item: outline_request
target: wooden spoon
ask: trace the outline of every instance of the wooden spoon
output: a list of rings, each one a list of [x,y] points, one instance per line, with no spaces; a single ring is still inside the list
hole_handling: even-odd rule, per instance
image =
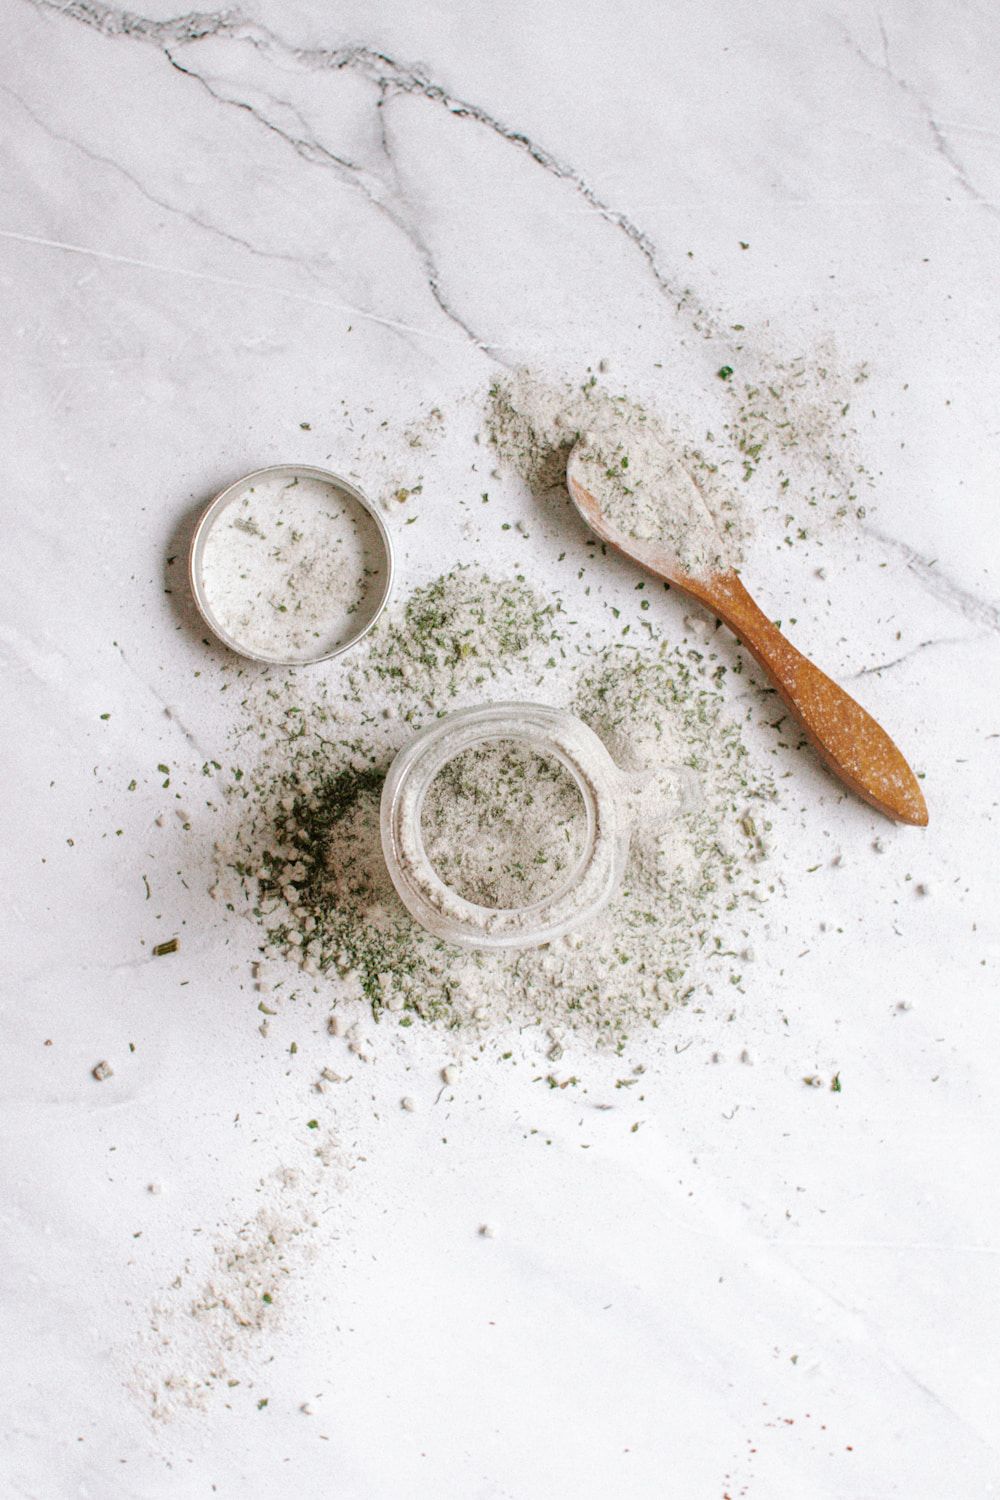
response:
[[[842,689],[796,649],[758,607],[734,570],[720,571],[699,579],[682,570],[663,542],[635,539],[609,519],[589,486],[600,488],[599,470],[584,461],[584,452],[591,452],[587,438],[576,443],[567,463],[567,488],[584,522],[605,542],[649,572],[686,592],[726,623],[773,680],[785,704],[797,718],[822,761],[858,795],[891,819],[922,827],[928,823],[928,811],[919,783],[896,745],[874,719]],[[672,472],[672,480],[690,486],[700,504],[704,504],[692,478],[678,466]]]

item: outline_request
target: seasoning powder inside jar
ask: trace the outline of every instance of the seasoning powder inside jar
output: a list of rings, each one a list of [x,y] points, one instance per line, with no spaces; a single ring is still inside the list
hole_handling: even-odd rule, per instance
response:
[[[551,897],[570,879],[583,854],[587,831],[586,808],[575,781],[561,763],[516,740],[495,740],[467,749],[442,767],[424,796],[420,828],[428,858],[441,879],[464,899],[478,905],[499,909],[521,908]]]

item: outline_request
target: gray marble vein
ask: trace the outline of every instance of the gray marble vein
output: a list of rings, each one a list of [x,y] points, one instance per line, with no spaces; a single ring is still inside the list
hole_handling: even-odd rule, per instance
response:
[[[877,16],[882,58],[873,57],[847,33],[847,37],[856,56],[868,67],[881,74],[914,105],[923,121],[934,151],[945,164],[952,178],[969,198],[995,216],[1000,215],[1000,208],[976,186],[933,106],[910,80],[903,76],[893,64],[890,51],[890,40],[883,17]]]
[[[544,172],[567,183],[605,221],[618,229],[638,251],[659,290],[676,307],[690,303],[690,290],[676,285],[662,268],[655,243],[628,215],[602,199],[579,172],[524,133],[498,119],[473,101],[456,96],[421,70],[361,44],[331,48],[303,48],[292,45],[270,29],[233,11],[191,14],[161,22],[89,0],[27,0],[36,8],[78,21],[106,35],[141,40],[159,48],[173,69],[194,78],[214,96],[250,114],[259,124],[283,138],[304,158],[342,169],[387,213],[388,207],[369,193],[361,170],[320,143],[285,131],[249,102],[219,95],[192,64],[180,60],[184,46],[211,38],[242,42],[308,70],[357,72],[374,85],[376,107],[381,113],[394,94],[416,95],[447,111],[451,116],[478,124],[527,154]],[[413,241],[424,263],[430,289],[442,312],[475,340],[443,298],[439,275],[409,218],[405,227],[397,211],[392,219]],[[695,327],[713,331],[711,315],[703,308],[695,308]]]

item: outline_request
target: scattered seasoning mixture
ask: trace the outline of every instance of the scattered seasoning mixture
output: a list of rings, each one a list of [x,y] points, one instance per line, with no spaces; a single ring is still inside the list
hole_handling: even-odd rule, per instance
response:
[[[332,652],[351,638],[380,595],[384,574],[383,552],[374,520],[346,491],[326,481],[305,476],[265,475],[223,509],[206,536],[201,562],[202,590],[219,624],[233,643],[269,660],[308,661]]]
[[[674,645],[649,623],[609,645],[595,644],[551,591],[542,599],[522,579],[493,579],[458,568],[402,599],[359,648],[317,675],[278,670],[251,677],[230,663],[227,700],[243,699],[218,835],[215,895],[245,917],[259,938],[257,1001],[264,1035],[272,1016],[304,1006],[333,1007],[328,1027],[360,1062],[359,1018],[368,1010],[385,1026],[409,1027],[418,1019],[479,1029],[491,1021],[539,1022],[550,1038],[575,1026],[617,1045],[640,1018],[656,1021],[696,990],[740,984],[774,879],[766,856],[772,783],[747,754],[724,686],[725,663],[712,650],[711,633]],[[384,772],[400,747],[435,716],[469,704],[518,697],[569,707],[587,720],[638,785],[630,859],[622,889],[596,924],[544,949],[480,954],[448,948],[416,927],[397,899],[381,860],[377,810]],[[259,1347],[294,1311],[293,1288],[314,1255],[339,1151],[311,1119],[304,1124],[313,1151],[259,1183],[260,1206],[211,1238],[159,1297],[134,1377],[135,1390],[159,1419],[218,1395],[266,1406]],[[840,391],[832,357],[818,372],[801,361],[748,382],[746,354],[735,351],[733,376],[721,382],[731,414],[718,441],[683,455],[729,546],[742,545],[748,496],[775,546],[793,546],[820,519],[856,508],[866,474],[850,455],[849,392]],[[601,431],[594,404],[614,401],[594,386],[557,388],[522,375],[493,387],[486,423],[498,456],[537,494],[564,492],[565,461],[577,430]],[[419,503],[422,476],[391,460],[379,487],[394,505]],[[380,452],[371,432],[359,447],[367,490]],[[340,1076],[325,1066],[315,1089],[340,1088]],[[474,811],[477,776],[470,765],[467,780]],[[423,440],[415,434],[406,451],[414,459]],[[446,1087],[456,1080],[451,1063],[440,1074]]]
[[[217,896],[258,924],[268,1012],[310,992],[336,1007],[365,1002],[378,1017],[409,1026],[416,1017],[456,1025],[514,1018],[588,1027],[618,1042],[639,1017],[655,1020],[690,996],[708,964],[728,968],[771,887],[764,862],[770,780],[746,755],[738,723],[729,718],[720,681],[725,669],[710,652],[675,647],[650,625],[640,646],[624,639],[602,648],[577,629],[556,595],[540,598],[522,579],[500,581],[459,567],[414,592],[322,680],[272,673],[250,684],[236,741],[241,764],[227,795],[226,827],[218,841]],[[378,798],[394,753],[422,726],[456,707],[515,698],[548,702],[574,711],[600,735],[619,764],[638,775],[632,850],[623,885],[610,907],[591,925],[542,948],[488,953],[451,948],[416,925],[395,894],[381,857]],[[465,767],[472,804],[483,806],[493,769]]]
[[[571,775],[558,761],[515,741],[503,740],[472,747],[445,764],[428,789],[422,807],[421,834],[430,863],[444,882],[463,899],[490,908],[513,909],[549,898],[567,881],[582,855],[586,837],[586,813],[582,797]]]
[[[259,1341],[280,1327],[294,1301],[293,1289],[318,1251],[317,1236],[322,1212],[329,1206],[331,1192],[343,1192],[352,1163],[331,1135],[326,1132],[310,1152],[300,1151],[298,1164],[280,1166],[257,1183],[258,1208],[237,1226],[218,1230],[199,1253],[193,1253],[150,1309],[149,1323],[136,1349],[136,1361],[127,1384],[156,1421],[168,1422],[184,1409],[204,1409],[215,1391],[233,1400],[238,1387],[260,1406],[258,1356]]]
[[[590,434],[617,491],[618,523],[631,518],[638,538],[659,535],[675,548],[680,565],[693,573],[721,564],[739,569],[751,540],[770,541],[778,549],[795,547],[850,516],[863,523],[874,478],[858,456],[854,411],[868,372],[865,365],[843,372],[834,347],[822,347],[817,358],[763,359],[738,343],[715,393],[722,403],[714,423],[682,441],[659,416],[626,395],[612,393],[592,372],[582,382],[544,380],[526,368],[498,379],[489,390],[485,429],[502,465],[516,473],[535,498],[565,498],[566,461],[579,435]],[[633,495],[631,475],[654,474]]]
[[[566,461],[578,441],[583,480],[595,495],[608,519],[630,538],[661,541],[683,570],[696,576],[739,566],[748,534],[746,511],[734,490],[702,452],[680,444],[658,417],[627,397],[611,395],[592,378],[582,385],[550,386],[524,370],[495,383],[490,392],[486,431],[502,461],[517,471],[536,495],[565,492]]]

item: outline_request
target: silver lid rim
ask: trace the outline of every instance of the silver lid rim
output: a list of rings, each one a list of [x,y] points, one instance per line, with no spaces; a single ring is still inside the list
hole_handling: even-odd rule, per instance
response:
[[[281,464],[268,466],[249,472],[228,485],[212,499],[201,514],[194,529],[188,551],[188,581],[191,595],[204,622],[220,642],[237,655],[262,665],[287,667],[310,666],[334,659],[355,647],[372,629],[382,614],[391,596],[395,573],[395,559],[391,536],[382,517],[367,496],[352,482],[341,475],[315,466],[300,464]],[[313,657],[286,658],[262,655],[247,648],[225,631],[215,618],[198,574],[196,562],[205,538],[220,513],[240,491],[252,482],[280,476],[313,478],[333,485],[345,492],[370,515],[375,524],[384,553],[385,577],[382,592],[376,607],[359,631],[333,650]]]

